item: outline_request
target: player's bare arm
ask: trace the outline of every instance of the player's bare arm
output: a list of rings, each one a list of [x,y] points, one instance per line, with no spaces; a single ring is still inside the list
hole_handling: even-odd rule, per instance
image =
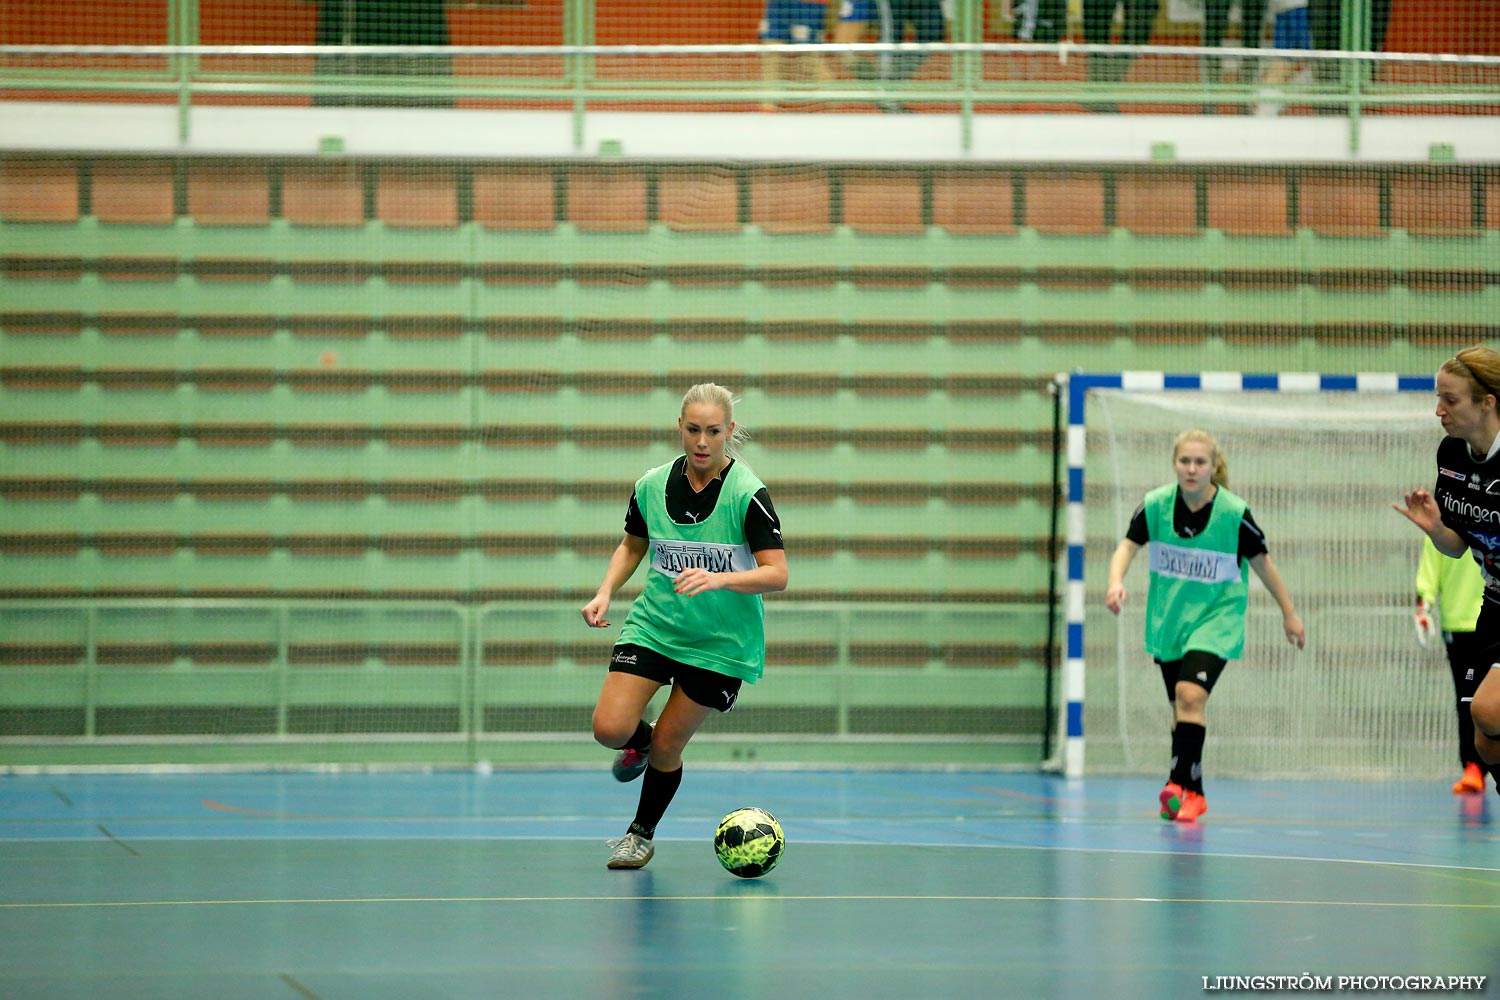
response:
[[[595,628],[609,627],[610,623],[606,618],[613,593],[631,577],[647,552],[647,540],[627,533],[612,555],[600,587],[596,594],[580,611],[586,624]]]
[[[1250,560],[1250,565],[1277,603],[1282,612],[1284,632],[1288,641],[1299,649],[1304,648],[1306,639],[1305,627],[1297,613],[1285,584],[1268,553],[1261,553]]]
[[[714,573],[697,566],[684,570],[675,578],[674,591],[690,598],[696,594],[721,589],[744,594],[763,594],[784,591],[788,583],[788,569],[784,549],[767,549],[754,552],[757,568],[750,570]]]
[[[1129,596],[1123,584],[1123,579],[1140,547],[1137,543],[1127,538],[1121,541],[1111,558],[1105,604],[1113,614],[1119,614]]]

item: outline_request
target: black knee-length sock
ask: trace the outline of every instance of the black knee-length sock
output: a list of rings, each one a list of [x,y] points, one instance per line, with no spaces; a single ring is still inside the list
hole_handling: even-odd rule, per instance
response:
[[[683,776],[682,768],[669,772],[663,772],[648,764],[644,772],[643,781],[636,817],[630,825],[630,832],[647,839],[652,839],[657,825],[669,806],[679,787]]]
[[[1206,736],[1206,729],[1202,724],[1179,722],[1173,730],[1172,739],[1172,768],[1169,780],[1180,785],[1186,790],[1202,793],[1202,752]]]
[[[636,730],[623,746],[616,749],[625,749],[642,750],[647,749],[651,746],[653,731],[652,727],[642,720],[638,724]]]

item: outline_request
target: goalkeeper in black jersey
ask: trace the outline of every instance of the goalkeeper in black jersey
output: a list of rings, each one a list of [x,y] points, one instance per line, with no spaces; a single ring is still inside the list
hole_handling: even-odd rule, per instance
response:
[[[1442,365],[1436,377],[1437,414],[1447,435],[1437,448],[1437,480],[1431,491],[1421,488],[1404,493],[1404,503],[1393,507],[1424,531],[1439,551],[1456,558],[1470,553],[1479,566],[1484,580],[1484,598],[1476,627],[1471,666],[1481,679],[1471,704],[1476,750],[1495,776],[1500,770],[1500,668],[1500,623],[1500,408],[1500,353],[1477,345],[1461,351]]]

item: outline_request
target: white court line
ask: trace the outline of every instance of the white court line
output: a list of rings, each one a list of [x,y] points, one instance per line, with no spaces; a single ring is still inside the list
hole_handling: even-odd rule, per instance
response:
[[[1447,864],[1428,862],[1342,858],[1293,855],[1131,848],[930,841],[887,841],[820,839],[798,842],[799,849],[823,846],[846,847],[889,847],[907,849],[934,848],[951,849],[1041,851],[1062,853],[1161,856],[1355,865],[1495,874],[1500,875],[1500,867]],[[405,836],[393,833],[355,837],[340,835],[239,836],[229,835],[191,836],[182,835],[130,836],[131,843],[215,841],[320,842],[326,841],[489,842],[602,842],[602,836],[571,835],[551,837],[466,834],[450,836]],[[4,838],[0,845],[19,843],[96,843],[98,837],[52,837]],[[703,838],[677,836],[656,838],[664,843],[702,844]]]

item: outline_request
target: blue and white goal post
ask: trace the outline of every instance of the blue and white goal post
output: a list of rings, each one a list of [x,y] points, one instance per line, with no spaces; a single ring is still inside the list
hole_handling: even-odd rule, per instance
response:
[[[1294,771],[1349,754],[1344,743],[1322,747],[1301,744],[1324,739],[1323,722],[1286,720],[1283,706],[1303,696],[1366,700],[1375,712],[1396,696],[1379,693],[1372,678],[1362,690],[1295,690],[1294,686],[1357,684],[1354,667],[1390,654],[1392,672],[1411,660],[1410,623],[1393,610],[1406,605],[1421,539],[1389,507],[1390,497],[1431,480],[1433,451],[1443,433],[1431,410],[1435,375],[1125,371],[1059,374],[1054,383],[1067,402],[1065,650],[1062,672],[1061,760],[1050,764],[1072,778],[1085,770],[1086,611],[1103,634],[1092,638],[1104,661],[1110,659],[1109,641],[1119,648],[1118,684],[1108,663],[1091,668],[1103,714],[1095,750],[1114,749],[1118,737],[1126,770],[1164,769],[1166,758],[1157,752],[1169,726],[1170,710],[1142,642],[1146,567],[1137,567],[1127,582],[1133,621],[1100,616],[1108,558],[1146,489],[1172,480],[1170,450],[1178,432],[1197,426],[1215,435],[1230,462],[1231,484],[1245,481],[1245,496],[1273,551],[1286,552],[1293,569],[1274,557],[1306,622],[1303,600],[1325,634],[1316,655],[1291,661],[1280,680],[1273,665],[1288,655],[1274,604],[1251,595],[1256,624],[1245,656],[1254,658],[1225,703],[1261,717],[1246,719],[1242,761],[1278,740],[1281,730],[1297,729],[1295,755],[1251,761],[1268,771]],[[1433,730],[1414,751],[1422,769],[1451,730],[1452,704],[1435,698]],[[1085,468],[1092,444],[1101,467],[1092,488],[1098,508],[1086,516]],[[1235,736],[1233,714],[1215,704],[1216,739]],[[1089,440],[1090,407],[1099,408],[1097,441]],[[1349,557],[1337,546],[1366,544],[1371,552]],[[1086,558],[1090,519],[1094,521],[1094,554]],[[1091,609],[1085,575],[1095,583]],[[1359,732],[1336,738],[1358,743]]]

